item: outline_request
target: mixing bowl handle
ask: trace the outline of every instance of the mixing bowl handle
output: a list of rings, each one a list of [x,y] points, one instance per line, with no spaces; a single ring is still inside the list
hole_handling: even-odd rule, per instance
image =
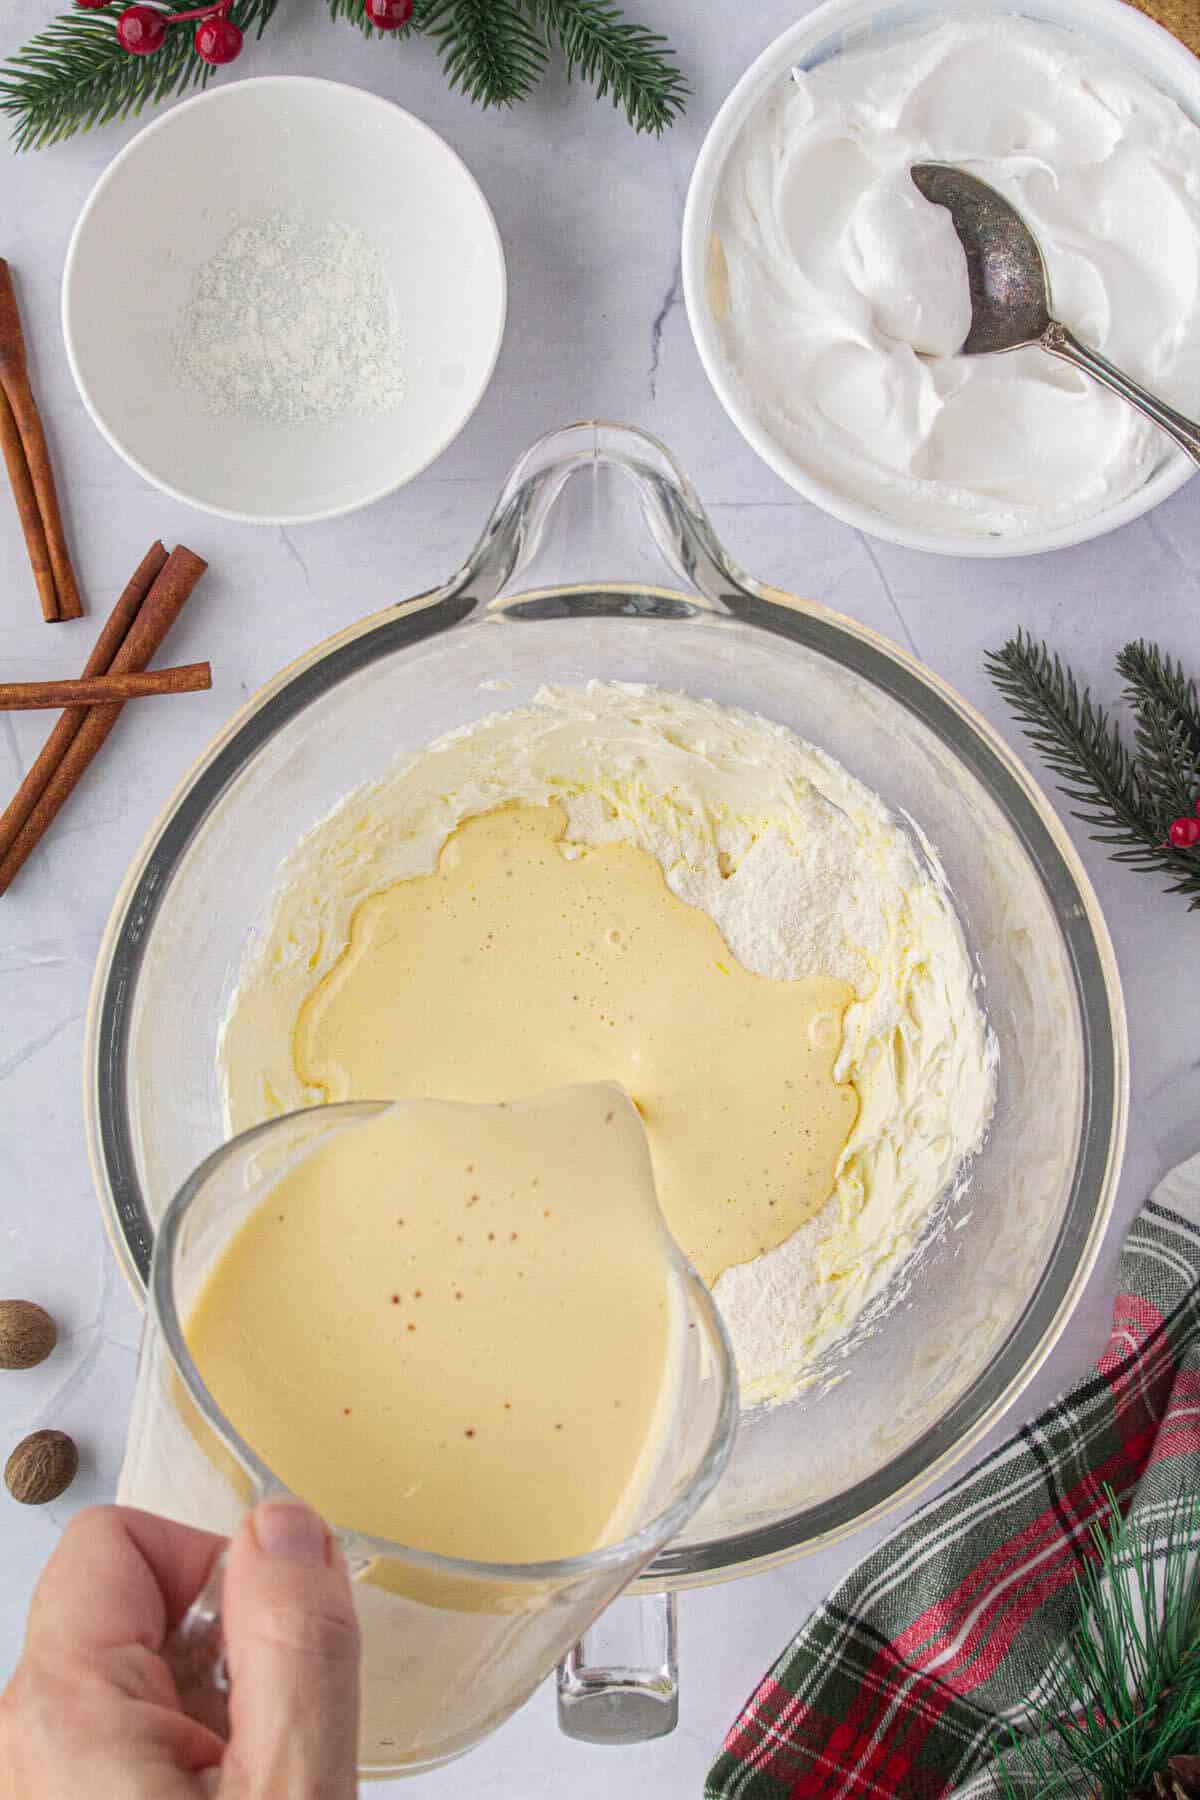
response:
[[[559,1666],[557,1684],[559,1726],[566,1736],[594,1744],[628,1744],[665,1736],[674,1730],[678,1720],[677,1619],[674,1593],[624,1595],[610,1605]]]
[[[480,538],[463,567],[426,600],[469,596],[485,619],[551,616],[566,592],[578,596],[590,586],[605,592],[613,603],[605,610],[632,613],[658,610],[665,617],[689,616],[695,609],[723,614],[758,586],[738,570],[723,547],[690,482],[665,446],[645,432],[616,422],[592,420],[565,427],[541,437],[514,465]]]

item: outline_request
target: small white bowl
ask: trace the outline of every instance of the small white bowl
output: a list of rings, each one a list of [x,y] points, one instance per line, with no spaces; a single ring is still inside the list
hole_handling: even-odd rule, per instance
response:
[[[1051,529],[1016,536],[937,533],[912,529],[827,485],[787,452],[764,425],[728,356],[709,294],[709,250],[714,206],[726,163],[745,123],[794,66],[810,68],[845,50],[860,50],[891,30],[957,15],[1014,14],[1066,28],[1132,66],[1200,123],[1200,61],[1166,30],[1122,0],[826,0],[798,24],[786,30],[751,64],[719,109],[698,155],[686,201],[682,239],[683,290],[693,336],[704,370],[733,424],[767,465],[802,496],[849,525],[902,546],[942,554],[987,558],[1029,555],[1086,542],[1138,517],[1178,490],[1195,470],[1187,457],[1175,450],[1139,490],[1094,516]]]
[[[369,505],[415,477],[450,444],[476,408],[494,370],[506,318],[506,271],[500,238],[487,201],[464,163],[430,127],[390,102],[351,86],[310,78],[267,76],[212,90],[171,110],[137,135],[111,163],[84,204],[66,256],[62,306],[67,356],[84,405],[113,448],[144,478],[186,503],[240,521],[290,525],[312,522]],[[196,272],[218,249],[236,221],[274,214],[356,228],[374,245],[397,303],[404,392],[397,409],[372,416],[285,424],[240,416],[211,416],[175,370],[173,344]]]

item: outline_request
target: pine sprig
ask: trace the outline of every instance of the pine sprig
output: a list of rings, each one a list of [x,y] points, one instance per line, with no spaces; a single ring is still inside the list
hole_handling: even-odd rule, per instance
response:
[[[1073,673],[1044,645],[1021,631],[1000,650],[984,657],[994,683],[1006,697],[1030,739],[1063,780],[1064,792],[1081,806],[1073,815],[1088,823],[1110,829],[1099,841],[1120,843],[1140,835],[1143,798],[1138,772],[1116,725],[1103,707],[1094,704],[1086,687],[1081,693]]]
[[[1190,908],[1200,911],[1200,851],[1175,848],[1165,836],[1173,816],[1191,813],[1200,792],[1200,716],[1195,685],[1185,677],[1181,667],[1142,642],[1127,645],[1118,662],[1135,715],[1135,752],[1129,751],[1116,720],[1078,684],[1074,675],[1045,644],[1022,632],[984,660],[992,679],[1008,701],[1028,737],[1057,774],[1074,816],[1090,827],[1093,840],[1112,846],[1113,859],[1168,876],[1168,891],[1191,896]]]
[[[140,114],[142,109],[195,86],[204,87],[215,70],[195,54],[190,30],[181,27],[169,32],[162,48],[151,56],[129,55],[117,42],[115,24],[125,0],[112,0],[100,10],[76,10],[58,17],[0,68],[0,111],[13,120],[13,141],[17,151],[41,147],[97,125]],[[274,12],[278,0],[235,0],[229,16],[246,33],[260,35]],[[188,10],[192,0],[167,0],[166,12]]]
[[[1145,700],[1159,703],[1176,711],[1189,728],[1196,753],[1200,756],[1200,696],[1195,679],[1187,676],[1181,663],[1164,654],[1154,645],[1139,639],[1125,646],[1117,657],[1117,669],[1126,682],[1126,696],[1135,707]]]
[[[527,97],[543,71],[547,58],[545,41],[518,0],[434,0],[423,28],[437,43],[449,83],[483,106],[510,105]]]
[[[1093,1558],[1078,1577],[1079,1623],[1050,1667],[1038,1708],[1039,1729],[1023,1740],[1014,1731],[996,1770],[996,1788],[1010,1800],[1033,1794],[1040,1800],[1125,1800],[1154,1791],[1154,1775],[1167,1773],[1172,1757],[1192,1757],[1200,1744],[1200,1565],[1193,1560],[1200,1523],[1200,1497],[1186,1497],[1147,1537],[1140,1523],[1122,1520],[1114,1494],[1108,1492],[1111,1527],[1093,1530]]]
[[[611,93],[613,105],[623,107],[635,130],[660,134],[683,111],[689,89],[669,50],[665,37],[626,19],[609,0],[529,0],[530,9],[561,46],[569,79],[577,73],[595,88],[598,99]]]
[[[1174,711],[1159,702],[1143,700],[1138,706],[1135,725],[1138,764],[1152,815],[1169,825],[1171,819],[1191,812],[1200,789],[1200,758],[1195,753],[1187,727]]]
[[[1160,815],[1168,819],[1190,810],[1200,789],[1200,704],[1195,681],[1186,675],[1182,665],[1141,639],[1126,646],[1117,658],[1117,668],[1125,683],[1124,697],[1135,713],[1135,735],[1139,762],[1158,803]]]
[[[450,84],[483,106],[509,106],[526,98],[544,71],[552,40],[561,46],[569,75],[578,74],[625,111],[635,130],[660,132],[682,112],[688,89],[663,37],[625,18],[612,0],[415,0],[412,20],[398,31],[380,33],[369,23],[363,0],[325,0],[332,19],[348,21],[370,38],[389,37],[402,41],[418,31],[433,38]],[[10,118],[15,149],[26,150],[53,143],[93,126],[139,114],[147,106],[207,85],[215,70],[197,55],[190,29],[170,30],[162,47],[149,56],[129,56],[116,41],[115,22],[128,0],[110,0],[106,7],[66,12],[0,66],[0,111]],[[279,0],[235,0],[229,16],[247,34],[261,34],[275,12]],[[195,0],[156,0],[168,12],[190,10]]]

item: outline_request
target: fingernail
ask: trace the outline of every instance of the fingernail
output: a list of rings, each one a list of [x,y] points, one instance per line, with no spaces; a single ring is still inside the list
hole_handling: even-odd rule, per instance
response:
[[[252,1527],[259,1548],[269,1556],[309,1566],[326,1562],[327,1534],[323,1523],[316,1513],[300,1502],[278,1501],[266,1503],[258,1507],[253,1516]]]

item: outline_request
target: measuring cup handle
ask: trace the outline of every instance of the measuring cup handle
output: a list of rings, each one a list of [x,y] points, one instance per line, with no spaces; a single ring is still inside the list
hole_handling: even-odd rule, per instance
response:
[[[621,1596],[609,1606],[558,1667],[559,1726],[568,1737],[596,1744],[629,1744],[671,1734],[678,1721],[677,1611],[674,1594]],[[173,1675],[184,1711],[225,1738],[229,1733],[228,1699],[230,1686],[226,1664],[221,1609],[227,1552],[220,1554],[203,1589],[164,1642],[163,1655]]]
[[[559,1728],[569,1737],[594,1744],[630,1744],[669,1735],[678,1723],[677,1611],[674,1594],[626,1595],[612,1602],[559,1666],[557,1684]]]
[[[221,1610],[224,1575],[228,1553],[226,1549],[216,1560],[206,1583],[178,1625],[169,1632],[163,1647],[163,1657],[172,1673],[184,1712],[227,1738],[229,1734],[228,1698],[230,1685],[226,1666]]]

